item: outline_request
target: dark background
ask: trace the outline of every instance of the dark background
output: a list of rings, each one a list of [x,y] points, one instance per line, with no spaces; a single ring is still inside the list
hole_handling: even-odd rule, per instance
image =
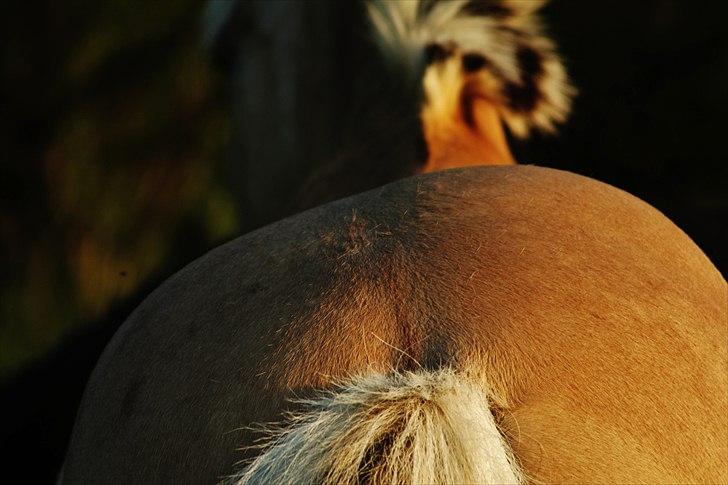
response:
[[[363,108],[356,100],[359,86],[383,81],[366,60],[371,54],[359,4],[318,0],[307,2],[243,2],[206,7],[193,0],[163,0],[133,4],[124,0],[48,2],[4,2],[0,10],[1,93],[0,108],[0,407],[4,410],[0,441],[8,477],[15,471],[34,481],[51,482],[59,466],[85,381],[105,343],[144,296],[174,271],[215,245],[286,214],[287,199],[307,173],[334,158],[358,135],[347,121]],[[513,145],[518,161],[571,170],[621,187],[657,207],[689,234],[724,274],[728,260],[728,171],[723,152],[728,101],[728,36],[723,27],[726,12],[721,1],[658,0],[600,2],[560,0],[547,6],[543,13],[579,90],[572,117],[557,137],[539,137]]]

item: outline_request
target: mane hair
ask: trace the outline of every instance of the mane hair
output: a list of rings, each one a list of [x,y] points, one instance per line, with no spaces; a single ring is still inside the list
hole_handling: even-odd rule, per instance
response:
[[[492,0],[420,0],[402,1],[368,0],[367,7],[376,40],[385,57],[411,74],[423,70],[425,104],[443,104],[452,111],[457,109],[462,93],[491,101],[512,133],[525,138],[533,129],[554,133],[556,124],[565,121],[570,111],[572,98],[576,91],[571,84],[554,44],[543,32],[542,24],[537,11],[546,1]],[[457,76],[452,76],[452,64],[457,65]]]

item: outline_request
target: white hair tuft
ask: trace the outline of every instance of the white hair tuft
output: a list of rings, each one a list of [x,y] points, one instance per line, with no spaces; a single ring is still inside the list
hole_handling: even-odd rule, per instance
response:
[[[428,70],[439,70],[444,63],[458,63],[462,65],[457,81],[458,92],[467,86],[469,95],[487,98],[498,108],[501,117],[515,135],[525,137],[532,127],[547,132],[555,132],[555,124],[564,122],[569,114],[572,98],[576,91],[570,83],[564,67],[553,42],[544,35],[537,11],[545,2],[540,0],[370,0],[366,5],[380,50],[392,62],[400,65],[411,73],[429,61]],[[441,95],[425,87],[426,99],[431,100]],[[425,58],[434,52],[435,58]]]
[[[352,379],[320,398],[304,402],[305,410],[293,415],[287,424],[271,432],[261,454],[230,481],[237,484],[260,483],[294,484],[303,483],[350,484],[363,483],[455,483],[516,484],[525,482],[505,440],[499,431],[489,406],[490,397],[486,388],[450,370],[371,375]]]

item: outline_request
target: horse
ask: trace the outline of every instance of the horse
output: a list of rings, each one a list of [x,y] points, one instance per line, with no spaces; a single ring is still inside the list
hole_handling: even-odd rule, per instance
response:
[[[504,167],[475,167],[423,174],[307,211],[231,241],[189,265],[150,295],[112,339],[91,378],[81,406],[64,469],[64,482],[209,482],[231,475],[245,483],[384,482],[439,483],[517,483],[528,481],[595,483],[721,483],[728,480],[728,321],[726,281],[695,244],[657,210],[627,193],[588,178],[551,169],[517,165]],[[281,421],[287,411],[295,415],[261,455],[255,447],[255,424]],[[257,457],[239,476],[234,474],[236,460]]]
[[[504,148],[500,122],[517,134],[533,128],[550,129],[565,113],[570,92],[550,43],[537,35],[532,2],[463,2],[371,3],[370,14],[384,52],[424,55],[418,74],[423,83],[422,130],[428,149],[427,161],[409,177],[314,207],[228,242],[187,266],[157,289],[131,314],[104,351],[84,393],[61,476],[60,483],[224,482],[229,483],[665,483],[728,483],[728,284],[691,239],[653,207],[617,188],[565,171],[513,164]],[[480,51],[463,29],[472,24],[497,49]]]

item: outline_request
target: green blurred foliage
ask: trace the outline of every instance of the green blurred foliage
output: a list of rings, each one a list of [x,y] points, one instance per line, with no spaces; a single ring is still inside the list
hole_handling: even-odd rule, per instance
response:
[[[144,3],[109,0],[102,2],[11,2],[2,6],[2,88],[0,188],[3,194],[0,209],[0,382],[6,379],[24,364],[44,353],[71,331],[101,316],[114,301],[129,294],[190,240],[207,247],[234,234],[238,226],[236,208],[220,174],[229,125],[221,83],[200,49],[200,3],[190,0],[160,0]]]

